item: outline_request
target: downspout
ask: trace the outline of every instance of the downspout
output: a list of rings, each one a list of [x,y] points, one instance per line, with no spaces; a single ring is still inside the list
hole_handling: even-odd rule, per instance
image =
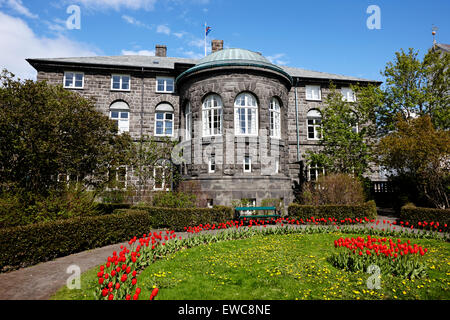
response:
[[[295,90],[295,103],[296,121],[296,128],[297,154],[297,161],[300,161],[300,151],[299,132],[299,128],[298,109],[298,92],[297,90],[298,80],[297,78],[294,82]]]
[[[142,76],[141,83],[141,100],[140,121],[140,136],[139,149],[140,147],[139,153],[140,157],[142,156],[143,148],[143,127],[144,107],[144,67],[142,67],[141,72],[141,78]],[[143,185],[142,176],[142,163],[140,158],[139,161],[139,196],[140,202],[142,199],[142,183]]]

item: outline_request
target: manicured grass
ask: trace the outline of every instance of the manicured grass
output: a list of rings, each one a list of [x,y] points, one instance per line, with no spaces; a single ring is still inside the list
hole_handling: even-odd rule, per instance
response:
[[[140,299],[148,299],[154,285],[160,289],[157,299],[178,300],[252,299],[273,300],[290,299],[450,299],[450,257],[450,243],[435,240],[415,239],[411,241],[430,249],[424,257],[427,264],[428,278],[409,280],[388,276],[381,276],[381,290],[368,290],[366,282],[371,275],[364,273],[352,273],[334,268],[326,259],[334,252],[333,241],[341,237],[350,237],[354,235],[335,233],[321,233],[319,234],[298,234],[259,236],[241,240],[214,243],[180,251],[154,263],[138,276],[139,286],[142,290]],[[82,290],[70,290],[63,288],[52,298],[56,299],[93,299],[92,293],[97,281],[95,268],[82,275]]]

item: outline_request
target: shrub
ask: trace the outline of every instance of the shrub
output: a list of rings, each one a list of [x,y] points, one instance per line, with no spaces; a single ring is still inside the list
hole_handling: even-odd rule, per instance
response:
[[[196,201],[196,196],[192,194],[189,194],[181,192],[157,192],[153,197],[152,203],[154,207],[171,208],[194,208]]]
[[[369,219],[375,219],[377,216],[376,206],[374,201],[370,201],[362,204],[350,205],[323,205],[319,206],[291,204],[288,208],[288,215],[290,218],[294,218],[298,220],[302,219],[304,220],[308,219],[312,217],[317,218],[335,218],[338,220],[342,220],[346,218],[350,218],[352,219],[357,218],[362,219],[366,217]]]
[[[365,193],[363,185],[359,179],[347,174],[331,174],[320,178],[315,182],[307,182],[304,186],[302,196],[301,198],[302,204],[309,205],[339,205],[360,204],[365,202]]]
[[[407,204],[401,208],[399,219],[403,221],[407,221],[411,224],[416,225],[420,222],[438,222],[442,225],[446,224],[449,225],[450,223],[450,209],[445,209],[425,208],[417,207],[413,204]]]
[[[122,203],[96,203],[95,205],[96,211],[98,215],[107,215],[115,213],[116,210],[121,209],[127,209],[131,208],[132,204]]]
[[[98,214],[94,199],[93,193],[78,189],[76,185],[71,185],[63,190],[59,191],[52,190],[45,196],[22,191],[3,193],[0,197],[0,228],[9,227],[56,220],[82,216],[94,216]]]
[[[0,229],[0,245],[2,249],[0,253],[0,270],[5,271],[19,267],[23,267],[50,260],[59,257],[128,240],[137,234],[144,234],[152,228],[152,218],[146,211],[135,210],[129,213],[89,217],[80,217],[16,227]]]
[[[152,227],[156,229],[168,229],[176,231],[184,231],[184,227],[203,224],[216,224],[223,223],[233,218],[233,211],[230,207],[220,206],[216,206],[213,208],[170,208],[148,207],[137,207],[128,210],[124,209],[115,211],[118,213],[130,213],[136,210],[145,211],[151,216],[152,223]]]

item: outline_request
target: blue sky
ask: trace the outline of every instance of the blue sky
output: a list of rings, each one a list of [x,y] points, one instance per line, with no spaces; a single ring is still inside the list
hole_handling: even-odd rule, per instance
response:
[[[393,60],[395,51],[411,47],[419,50],[422,55],[432,44],[431,28],[433,24],[438,27],[437,42],[450,43],[450,18],[450,0],[409,1],[403,0],[325,0],[319,1],[189,0],[0,0],[0,48],[0,68],[6,68],[23,78],[35,78],[35,72],[23,59],[30,57],[55,57],[136,54],[153,55],[155,44],[167,44],[169,56],[196,58],[204,56],[203,36],[205,21],[213,30],[208,38],[208,48],[212,39],[223,39],[226,47],[238,47],[260,52],[277,64],[339,74],[349,75],[378,80],[383,80],[380,73],[388,61]],[[66,11],[70,5],[79,5],[81,13],[81,30],[67,30],[66,21],[70,15]],[[372,15],[365,11],[371,5],[378,5],[381,13],[381,29],[369,30],[365,22]]]

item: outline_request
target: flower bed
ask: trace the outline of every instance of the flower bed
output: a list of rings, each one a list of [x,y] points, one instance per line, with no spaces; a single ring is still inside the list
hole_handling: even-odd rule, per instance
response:
[[[394,240],[390,238],[375,238],[368,235],[367,240],[361,237],[353,238],[340,238],[334,241],[334,245],[338,252],[330,257],[330,261],[335,267],[353,272],[358,271],[364,272],[371,266],[378,266],[383,273],[412,279],[424,277],[427,275],[424,262],[421,259],[429,249],[411,243],[410,239],[403,244],[400,239]]]
[[[174,231],[163,231],[146,234],[139,238],[135,237],[129,241],[130,248],[122,247],[119,253],[114,252],[100,268],[97,275],[99,286],[96,290],[95,295],[97,299],[110,300],[132,299],[137,300],[141,291],[138,285],[138,276],[145,268],[158,259],[184,248],[189,248],[208,243],[247,238],[257,234],[266,235],[280,235],[294,233],[328,233],[333,231],[348,232],[355,232],[355,226],[339,227],[339,223],[352,224],[359,226],[369,222],[376,224],[380,223],[392,226],[390,222],[376,220],[365,217],[361,219],[346,218],[339,220],[335,218],[318,218],[310,217],[306,221],[286,218],[266,220],[228,221],[223,223],[203,224],[196,226],[190,226],[183,228],[187,233],[195,235],[188,238],[179,237]],[[334,256],[331,261],[337,267],[353,271],[364,270],[371,264],[376,264],[388,272],[411,278],[426,276],[424,267],[421,262],[408,258],[415,254],[423,255],[428,250],[414,244],[395,242],[391,239],[381,238],[373,238],[369,235],[366,242],[363,238],[349,239],[340,239],[335,242],[336,247],[344,247],[349,249]],[[367,232],[381,235],[404,234],[394,230],[394,225],[392,230],[388,227],[376,230],[369,228],[363,230]],[[407,233],[412,237],[433,237],[440,238],[435,234],[423,233]],[[216,234],[206,233],[199,233],[211,230],[224,230]],[[270,228],[266,227],[273,224],[278,225]],[[156,296],[152,294],[151,299]]]

